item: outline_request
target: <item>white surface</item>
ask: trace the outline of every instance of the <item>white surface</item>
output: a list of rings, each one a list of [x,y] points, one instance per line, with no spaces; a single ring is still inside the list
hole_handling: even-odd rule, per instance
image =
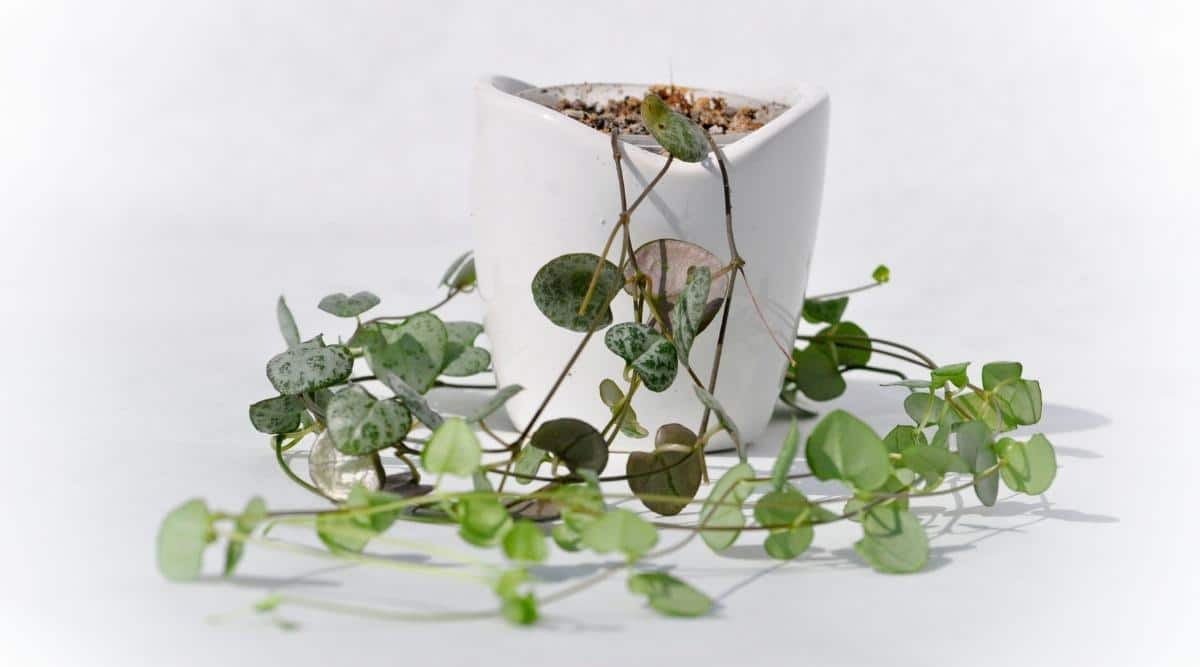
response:
[[[581,333],[545,326],[546,320],[531,297],[530,285],[538,271],[549,259],[571,253],[602,251],[620,212],[620,194],[612,158],[611,137],[512,93],[532,86],[510,78],[490,77],[477,86],[471,215],[485,327],[493,348],[498,382],[528,388],[506,403],[507,413],[519,428],[528,423],[580,343]],[[787,361],[775,340],[790,341],[797,326],[817,232],[829,126],[828,97],[810,85],[783,99],[792,107],[759,130],[723,149],[733,191],[738,252],[749,265],[760,267],[735,283],[722,363],[726,372],[714,393],[748,440],[757,438],[767,426]],[[679,239],[710,249],[722,263],[729,261],[722,179],[715,159],[695,163],[676,161],[635,213],[630,233],[634,249],[655,239]],[[540,419],[572,417],[603,425],[612,414],[598,398],[597,388],[605,378],[619,379],[625,364],[606,348],[602,333],[581,354]],[[661,392],[640,391],[635,402],[640,420],[652,428],[702,413],[691,382],[678,382]],[[668,161],[665,156],[622,143],[622,166],[630,206]],[[713,335],[698,337],[689,357],[696,377],[710,378],[719,325],[712,325]],[[632,313],[632,299],[621,291],[612,302],[612,313]],[[746,285],[751,285],[770,330],[759,320]],[[709,298],[722,298],[728,278],[715,281]],[[731,446],[733,441],[722,434],[710,442],[715,449]],[[617,263],[621,239],[617,237],[611,257]],[[654,276],[643,258],[641,269]]]
[[[68,665],[317,664],[637,663],[697,656],[700,664],[786,659],[809,664],[1186,664],[1196,661],[1195,478],[1195,258],[1200,162],[1197,9],[1186,3],[790,3],[791,9],[660,3],[598,8],[379,3],[8,3],[0,5],[0,270],[6,438],[5,547],[0,553],[0,663]],[[1063,468],[1045,502],[1009,498],[989,513],[941,499],[936,523],[956,519],[953,534],[935,538],[935,568],[908,578],[876,575],[846,556],[849,532],[821,532],[810,557],[782,567],[756,559],[753,545],[726,559],[692,548],[676,559],[679,572],[722,600],[717,616],[695,623],[652,616],[616,582],[550,609],[545,627],[517,632],[499,622],[410,627],[289,610],[304,628],[293,635],[248,623],[205,625],[204,616],[236,608],[321,563],[251,551],[237,585],[169,586],[153,570],[152,539],[163,510],[194,494],[231,509],[257,491],[281,508],[309,502],[278,474],[263,442],[246,425],[245,405],[269,392],[260,367],[278,345],[270,307],[279,290],[289,294],[305,331],[328,325],[314,304],[327,291],[371,288],[395,311],[426,302],[439,269],[464,245],[471,81],[483,71],[507,71],[538,82],[664,78],[728,88],[797,80],[821,82],[835,100],[826,195],[812,283],[817,292],[855,284],[880,260],[893,266],[894,285],[854,301],[849,314],[878,335],[916,342],[940,360],[1019,358],[1043,384],[1049,404],[1044,427],[1059,448]],[[402,575],[324,571],[288,586],[312,595],[352,594],[377,603],[423,602],[465,609],[488,601],[480,591]],[[881,424],[899,418],[892,397],[863,383],[841,402]],[[471,317],[476,305],[464,302],[450,312]]]

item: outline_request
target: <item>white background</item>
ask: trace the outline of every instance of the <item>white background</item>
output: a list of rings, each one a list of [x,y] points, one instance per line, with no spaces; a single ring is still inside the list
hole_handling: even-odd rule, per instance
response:
[[[1009,2],[568,3],[336,2],[5,2],[0,2],[0,306],[3,317],[3,547],[0,551],[0,663],[17,665],[512,663],[636,664],[699,657],[702,664],[783,659],[811,664],[1189,664],[1196,661],[1196,441],[1195,284],[1200,162],[1200,12],[1193,3]],[[879,336],[915,342],[943,362],[1018,358],[1042,382],[1048,404],[1043,428],[1059,447],[1060,479],[1044,499],[1006,498],[992,511],[979,511],[971,495],[922,503],[936,537],[930,572],[906,577],[875,575],[849,552],[853,529],[822,532],[806,558],[778,567],[748,540],[722,558],[690,547],[673,560],[679,573],[721,600],[714,618],[685,623],[656,618],[614,581],[551,609],[540,629],[515,631],[498,621],[415,626],[284,609],[302,628],[286,634],[252,618],[206,624],[205,616],[246,606],[274,589],[408,608],[473,608],[491,603],[485,590],[397,573],[318,571],[325,563],[252,551],[236,582],[171,587],[153,571],[153,535],[163,511],[193,494],[229,510],[259,492],[276,508],[312,504],[277,473],[264,442],[246,424],[245,405],[270,393],[261,366],[279,347],[271,305],[285,291],[305,332],[338,332],[314,304],[327,291],[372,289],[393,313],[427,304],[442,265],[468,245],[467,188],[474,78],[490,71],[545,84],[589,80],[664,80],[736,90],[804,81],[826,86],[834,102],[828,180],[812,282],[814,292],[859,284],[880,261],[893,267],[894,284],[853,301],[849,315]],[[902,419],[898,396],[863,378],[840,403],[883,428]],[[586,570],[587,559],[563,559],[547,575]],[[453,316],[476,317],[479,305],[468,299],[448,310]],[[767,461],[782,428],[777,424],[758,452]]]

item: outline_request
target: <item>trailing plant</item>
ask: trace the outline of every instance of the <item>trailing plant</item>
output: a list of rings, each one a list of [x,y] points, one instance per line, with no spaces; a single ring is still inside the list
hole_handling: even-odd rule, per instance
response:
[[[1017,362],[987,362],[976,376],[967,363],[940,365],[913,347],[869,335],[845,315],[851,294],[889,282],[889,270],[880,265],[866,286],[806,299],[802,319],[819,328],[784,347],[790,361],[779,398],[805,420],[816,416],[805,401],[829,401],[846,391],[846,373],[882,373],[904,390],[903,409],[911,420],[882,435],[847,411],[833,410],[815,422],[804,437],[795,418],[770,470],[753,467],[736,425],[715,397],[736,282],[752,269],[737,250],[730,183],[721,149],[704,130],[651,94],[643,102],[645,124],[668,156],[662,169],[631,202],[627,199],[618,135],[610,137],[620,198],[617,222],[598,254],[574,253],[550,259],[533,277],[530,296],[551,324],[580,334],[578,345],[524,429],[512,439],[498,436],[487,420],[522,388],[461,382],[491,369],[491,353],[476,343],[484,328],[475,322],[442,320],[438,308],[477,287],[472,254],[457,258],[440,280],[445,296],[429,308],[399,316],[367,316],[381,301],[372,292],[328,295],[318,307],[350,325],[346,342],[328,343],[324,334],[304,338],[282,297],[275,312],[286,348],[267,362],[266,376],[276,393],[248,407],[252,427],[268,436],[281,472],[327,504],[310,510],[272,510],[256,496],[239,512],[215,511],[196,498],[168,512],[157,536],[159,571],[173,582],[200,578],[207,547],[224,544],[224,575],[234,573],[247,547],[288,551],[430,576],[464,579],[490,587],[498,600],[494,609],[434,614],[404,613],[279,592],[253,607],[268,614],[286,603],[398,619],[443,620],[499,615],[516,624],[534,623],[544,607],[617,574],[659,614],[700,617],[713,607],[710,597],[662,567],[662,559],[698,538],[716,552],[730,547],[743,534],[753,534],[771,558],[793,560],[808,550],[818,527],[847,520],[862,525],[856,551],[872,568],[885,573],[918,572],[928,560],[928,537],[909,507],[911,500],[972,489],[983,505],[995,504],[1001,482],[1016,493],[1044,493],[1057,473],[1054,449],[1042,434],[1019,440],[1008,433],[1040,421],[1041,387]],[[728,257],[679,239],[653,239],[634,245],[634,214],[677,159],[696,163],[712,156],[723,188]],[[600,426],[576,418],[540,419],[583,349],[600,333],[620,372],[597,389],[612,418]],[[634,406],[641,392],[662,392],[678,381],[692,385],[701,418],[694,424],[654,424],[653,450],[628,454],[624,471],[609,471],[610,451],[618,435],[647,439],[652,429],[640,423]],[[547,593],[533,566],[548,558],[552,547],[607,557],[593,576]],[[503,555],[503,566],[466,552],[394,537],[394,526],[408,522],[446,524],[473,549],[493,549]],[[441,415],[424,398],[435,386],[494,392],[479,410],[469,415]],[[721,433],[735,444],[739,461],[716,478],[710,469],[704,446]],[[455,567],[412,564],[368,553],[372,542],[427,553],[453,562]],[[692,367],[694,341],[703,334],[717,337],[710,375],[701,379]],[[806,477],[841,482],[845,494],[810,498],[793,482]],[[275,536],[295,526],[313,532],[324,550]],[[288,452],[308,442],[307,478],[292,469]],[[617,322],[611,303],[624,290],[634,304],[627,320]],[[470,479],[471,490],[449,490],[445,477]],[[611,501],[637,499],[649,512],[611,506]],[[395,457],[407,471],[389,474],[382,457]],[[666,519],[699,504],[694,521]],[[914,378],[891,366],[896,361],[921,369]],[[659,542],[669,532],[681,537],[666,547]]]

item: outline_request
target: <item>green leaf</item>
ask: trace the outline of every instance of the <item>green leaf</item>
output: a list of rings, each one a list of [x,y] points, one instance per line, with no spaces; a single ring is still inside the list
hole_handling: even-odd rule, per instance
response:
[[[623,509],[616,509],[605,513],[582,529],[581,533],[582,543],[597,553],[606,553],[617,551],[625,554],[630,561],[638,559],[657,544],[658,536],[656,528],[631,511]]]
[[[605,503],[597,485],[587,484],[570,484],[560,487],[554,491],[554,499],[562,508],[562,517],[565,525],[575,532],[581,532],[587,525],[596,520],[597,516],[605,511]]]
[[[248,502],[241,515],[235,518],[235,532],[237,536],[229,540],[226,549],[223,576],[228,577],[233,574],[245,550],[245,541],[236,537],[244,538],[250,536],[260,523],[267,518],[267,509],[264,499],[256,496]]]
[[[781,490],[787,484],[787,480],[798,451],[799,439],[798,422],[793,419],[787,435],[776,458],[772,469],[771,480],[772,488],[777,491]]]
[[[704,406],[711,410],[724,430],[729,434],[732,439],[741,451],[741,455],[744,461],[745,455],[744,451],[740,445],[741,440],[739,430],[724,408],[714,396],[704,389],[698,386],[694,385],[692,387],[697,397]]]
[[[536,599],[532,593],[503,597],[501,611],[506,620],[516,625],[532,625],[539,619],[539,613]]]
[[[681,617],[696,617],[705,615],[711,610],[713,603],[708,596],[681,580],[664,572],[642,572],[630,576],[626,584],[631,592],[647,596],[650,607],[665,615]]]
[[[482,406],[466,419],[470,423],[479,423],[492,414],[523,389],[522,385],[512,384],[501,388]]]
[[[975,393],[964,393],[954,399],[956,404],[965,410],[971,420],[984,422],[993,432],[999,432],[1007,429],[1001,414],[996,407],[1000,400],[994,398],[990,401],[986,401]]]
[[[356,317],[369,310],[380,303],[379,297],[368,291],[360,291],[351,296],[341,293],[330,294],[321,299],[318,306],[320,310],[339,317],[348,318]]]
[[[687,117],[671,109],[660,97],[653,93],[647,93],[642,102],[641,111],[643,123],[660,146],[677,159],[686,162],[701,162],[709,151],[709,144],[702,129]]]
[[[551,530],[551,537],[560,548],[568,552],[575,552],[581,549],[581,535],[565,523],[561,523],[554,526]]]
[[[379,401],[360,385],[352,385],[336,393],[330,403],[326,414],[328,428],[336,448],[344,454],[361,456],[398,444],[408,432],[411,425],[411,415],[401,402],[394,399]]]
[[[967,370],[970,362],[964,362],[941,366],[931,371],[931,382],[934,387],[942,387],[947,381],[959,388],[965,387],[968,383]]]
[[[605,336],[605,345],[630,365],[642,380],[647,389],[657,392],[665,391],[674,382],[678,369],[678,360],[675,346],[657,331],[644,324],[628,322],[615,325],[608,330]]]
[[[448,474],[466,477],[471,475],[478,467],[482,459],[482,450],[475,434],[465,421],[456,417],[445,420],[433,433],[429,441],[422,450],[421,458],[423,467],[432,474]]]
[[[816,300],[807,298],[804,303],[802,313],[803,319],[812,324],[825,323],[834,324],[840,321],[848,304],[849,296],[836,298]]]
[[[187,581],[199,578],[203,564],[203,552],[207,545],[215,539],[211,526],[212,518],[204,501],[200,499],[192,499],[170,511],[161,523],[157,537],[157,563],[160,573],[167,579],[173,581]]]
[[[749,481],[755,479],[755,471],[749,464],[743,461],[732,467],[717,481],[701,509],[698,525],[708,528],[723,528],[724,530],[701,530],[701,537],[712,550],[719,551],[731,546],[736,540],[745,524],[745,518],[741,506],[752,491],[754,485]]]
[[[442,277],[440,284],[458,290],[466,290],[474,286],[476,282],[475,264],[472,251],[467,251],[454,260]]]
[[[362,485],[372,489],[378,488],[380,481],[377,477],[371,458],[343,454],[334,446],[332,437],[327,429],[316,440],[310,449],[308,460],[309,475],[315,486],[326,496],[335,501],[345,501],[355,485]]]
[[[938,422],[941,417],[946,406],[943,400],[934,395],[930,392],[914,392],[905,398],[904,409],[907,415],[919,426],[925,426]]]
[[[550,460],[549,454],[543,450],[528,444],[520,450],[514,465],[514,478],[518,484],[529,484],[537,473],[543,463]]]
[[[621,433],[629,437],[640,439],[648,435],[646,428],[638,422],[636,412],[632,405],[622,406],[622,402],[625,398],[624,394],[614,381],[606,378],[599,385],[600,396],[602,401],[610,410],[614,416],[623,408],[623,414],[619,428]]]
[[[812,543],[814,536],[814,528],[806,524],[788,529],[771,531],[764,542],[764,549],[770,557],[780,560],[791,560],[801,555]]]
[[[689,269],[686,285],[673,309],[671,325],[679,362],[686,365],[694,339],[702,329],[711,283],[711,270],[706,266],[696,266]]]
[[[925,434],[918,428],[914,426],[898,425],[891,430],[884,438],[884,444],[889,453],[899,453],[906,449],[917,446],[925,446],[929,444]]]
[[[998,496],[999,479],[996,474],[990,473],[983,477],[979,475],[991,469],[998,461],[992,445],[992,431],[984,422],[972,421],[960,425],[955,432],[958,452],[970,472],[976,476],[974,487],[976,495],[983,504],[989,506],[994,505]]]
[[[301,343],[300,334],[293,316],[282,294],[277,301],[276,314],[278,326],[288,348],[290,349],[299,346]]]
[[[867,511],[862,521],[863,538],[855,544],[855,551],[877,571],[887,573],[913,573],[923,568],[928,559],[929,550],[928,539],[920,522],[913,514],[899,508],[894,502],[879,504]]]
[[[983,386],[986,391],[992,391],[1003,382],[1011,381],[1020,379],[1024,368],[1020,362],[992,362],[984,365],[982,371],[982,376]]]
[[[867,365],[870,360],[872,352],[872,344],[867,333],[856,323],[848,321],[842,321],[821,329],[810,344],[815,348],[820,350],[832,359],[835,366],[860,366]]]
[[[806,444],[806,459],[815,476],[822,480],[837,479],[847,482],[857,489],[870,490],[880,487],[887,479],[890,469],[887,449],[883,442],[870,426],[845,411],[837,410],[824,417],[817,425]]]
[[[755,519],[761,526],[787,526],[802,520],[808,515],[811,506],[804,494],[789,484],[776,491],[772,491],[764,495],[755,503],[754,510]]]
[[[579,314],[579,310],[588,291],[596,265],[602,258],[589,253],[574,253],[560,256],[550,261],[539,270],[533,279],[531,287],[535,303],[541,312],[554,324],[572,331],[585,332],[593,328],[593,319],[596,330],[612,324],[612,312],[609,304],[614,295],[620,290],[623,283],[619,270],[610,262],[604,260],[594,291],[583,314]]]
[[[466,321],[445,322],[447,333],[447,344],[445,358],[445,367],[442,371],[443,375],[455,377],[466,377],[487,371],[491,364],[491,355],[487,350],[474,346],[474,341],[483,331],[482,324]]]
[[[890,281],[890,270],[886,265],[882,265],[877,266],[872,273],[872,279],[877,283],[886,283]]]
[[[431,429],[436,429],[444,423],[444,419],[428,405],[427,401],[414,389],[410,386],[397,374],[385,368],[381,368],[377,373],[377,377],[394,393],[396,397],[410,412],[416,418],[427,427]]]
[[[1041,419],[1042,411],[1042,396],[1039,382],[1035,380],[1015,380],[996,388],[995,395],[999,402],[999,409],[1005,421],[1013,425],[1028,425],[1035,424]]]
[[[937,487],[948,473],[952,472],[967,473],[968,468],[958,454],[937,447],[925,446],[914,446],[904,449],[901,453],[901,462],[904,467],[910,469],[924,480],[926,490],[930,490]]]
[[[631,490],[648,509],[663,515],[674,515],[679,513],[697,493],[702,477],[702,465],[699,454],[694,449],[697,437],[691,430],[679,424],[666,424],[659,429],[656,435],[656,448],[654,452],[631,452],[627,459],[626,472]],[[680,499],[676,501],[641,496],[672,496]]]
[[[268,362],[266,372],[271,383],[281,395],[295,395],[342,383],[351,375],[353,359],[348,349],[341,345],[325,346],[323,339],[320,336],[300,344],[274,357]]]
[[[835,359],[811,344],[805,348],[792,350],[793,363],[787,371],[789,377],[803,394],[814,401],[827,401],[842,395],[846,389],[846,383],[838,367]]]
[[[369,366],[378,377],[384,370],[392,371],[418,392],[423,394],[433,386],[445,365],[449,338],[447,328],[437,316],[430,313],[418,313],[398,324],[380,323],[375,324],[383,340],[373,340],[366,348],[366,359]]]
[[[1014,491],[1031,495],[1037,495],[1045,492],[1051,485],[1057,473],[1057,464],[1055,452],[1050,442],[1041,434],[1036,434],[1027,442],[1022,442],[1009,438],[1003,438],[997,443],[995,448],[1003,459],[1001,474],[1005,484]]]
[[[608,450],[603,438],[597,430],[586,422],[573,418],[560,418],[543,422],[534,433],[530,440],[531,445],[556,456],[573,472],[584,469],[600,472],[604,470],[608,460]]]
[[[351,513],[351,511],[384,506],[398,503],[402,498],[392,494],[369,490],[361,485],[356,485],[351,490],[344,506],[345,511],[325,513],[317,515],[316,527],[318,538],[334,553],[360,553],[371,539],[390,528],[401,512],[399,508],[367,512]]]
[[[907,379],[903,380],[879,385],[885,387],[899,386],[911,389],[929,389],[933,386],[929,380],[919,379]]]
[[[535,523],[523,519],[514,523],[513,527],[506,533],[502,541],[503,550],[507,558],[511,560],[529,562],[543,562],[549,554],[545,536]]]
[[[302,415],[305,410],[304,401],[298,396],[279,396],[262,400],[250,405],[249,410],[250,421],[257,431],[269,434],[280,434],[294,432],[300,427]]]
[[[465,497],[459,502],[456,508],[460,517],[460,526],[459,535],[466,541],[477,546],[486,547],[494,545],[505,537],[513,525],[513,521],[507,509],[500,501],[498,496],[491,494],[479,494]]]

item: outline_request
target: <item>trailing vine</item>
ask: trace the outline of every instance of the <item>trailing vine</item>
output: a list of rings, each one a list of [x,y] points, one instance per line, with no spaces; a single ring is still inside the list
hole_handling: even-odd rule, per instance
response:
[[[473,581],[491,587],[498,601],[492,609],[421,615],[278,592],[258,602],[252,611],[267,614],[287,604],[396,620],[451,620],[500,616],[516,624],[534,623],[543,608],[618,574],[660,614],[699,617],[713,607],[709,596],[661,567],[662,560],[698,537],[715,552],[728,548],[743,534],[759,536],[770,558],[794,560],[808,549],[819,526],[844,521],[859,522],[863,536],[853,545],[861,558],[880,573],[918,572],[928,560],[928,537],[909,507],[910,500],[972,489],[983,505],[995,504],[1001,482],[1015,492],[1036,495],[1047,491],[1057,472],[1054,448],[1040,433],[1022,441],[1006,433],[1041,420],[1041,388],[1016,361],[986,363],[973,381],[967,363],[940,365],[914,347],[868,335],[861,326],[844,318],[851,295],[889,282],[889,270],[878,266],[867,285],[806,299],[802,319],[819,328],[782,347],[790,362],[779,398],[797,414],[769,472],[753,468],[737,426],[715,398],[736,283],[740,275],[757,312],[746,272],[755,270],[737,251],[730,180],[721,149],[704,130],[650,93],[641,107],[646,126],[668,156],[662,169],[631,202],[626,191],[618,133],[611,134],[620,213],[599,254],[580,252],[549,259],[530,284],[533,301],[552,324],[581,334],[578,345],[520,433],[510,440],[496,433],[487,420],[523,387],[461,381],[491,370],[491,352],[475,344],[484,328],[476,322],[442,320],[435,311],[477,286],[471,253],[454,260],[440,282],[446,293],[433,306],[403,315],[363,317],[381,303],[371,292],[328,295],[319,309],[354,324],[347,341],[328,344],[323,334],[304,339],[282,296],[275,313],[286,348],[267,362],[266,375],[277,394],[249,406],[251,425],[270,438],[274,456],[284,475],[326,503],[311,510],[272,510],[256,496],[237,514],[211,510],[202,499],[191,499],[167,513],[156,540],[159,570],[170,581],[197,580],[209,545],[224,543],[224,575],[234,574],[246,548],[279,550],[409,573]],[[634,244],[635,212],[676,161],[697,162],[715,160],[723,194],[728,261],[697,245],[673,238]],[[540,419],[582,352],[602,330],[604,345],[624,363],[624,372],[597,388],[612,417],[600,427],[577,418]],[[819,418],[802,441],[798,420],[817,417],[810,404],[841,396],[849,373],[878,373],[906,391],[902,408],[911,420],[881,436],[862,420],[840,409]],[[694,430],[681,422],[657,425],[651,451],[629,453],[623,473],[607,470],[616,437],[649,438],[634,409],[639,392],[663,392],[677,381],[691,384],[701,416]],[[551,544],[563,551],[618,555],[620,560],[601,562],[598,573],[548,593],[529,568],[550,556]],[[432,408],[424,395],[436,386],[494,393],[471,415],[444,415]],[[406,521],[451,525],[471,549],[461,550],[395,537]],[[711,482],[704,446],[722,432],[733,441],[739,462]],[[715,325],[716,345],[709,378],[700,378],[690,365],[693,342]],[[368,544],[391,546],[443,559],[455,567],[412,564],[367,553]],[[805,477],[841,482],[845,495],[810,498],[792,482]],[[324,550],[275,536],[287,526],[314,530]],[[623,290],[633,298],[629,321],[616,322],[611,304]],[[307,478],[293,469],[286,452],[308,442]],[[447,490],[445,476],[471,479],[471,491]],[[499,549],[504,565],[475,557],[473,549]],[[701,506],[694,521],[667,519],[693,504]],[[613,500],[638,500],[648,513],[612,506]],[[383,456],[393,456],[407,471],[388,474]],[[670,531],[682,535],[667,547],[659,542]]]

